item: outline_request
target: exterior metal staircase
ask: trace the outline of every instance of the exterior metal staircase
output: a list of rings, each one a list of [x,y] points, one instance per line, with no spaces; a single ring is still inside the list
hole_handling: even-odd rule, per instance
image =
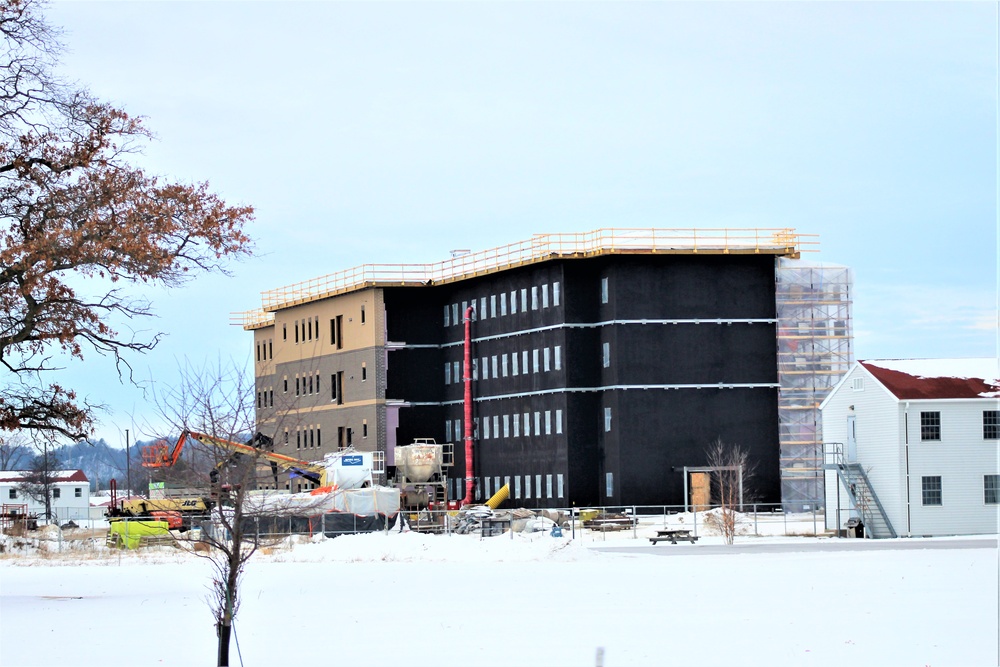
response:
[[[865,534],[873,538],[894,538],[898,536],[890,521],[861,464],[846,461],[841,443],[827,443],[824,467],[829,470],[836,470],[839,479],[843,486],[847,490],[855,508],[860,514],[865,527]]]

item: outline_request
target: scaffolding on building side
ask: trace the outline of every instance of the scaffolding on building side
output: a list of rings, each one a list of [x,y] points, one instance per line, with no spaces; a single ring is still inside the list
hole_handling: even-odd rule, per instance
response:
[[[803,511],[822,501],[823,483],[823,441],[819,405],[850,368],[853,362],[852,294],[852,270],[844,266],[780,257],[776,261],[777,350],[780,469],[782,502],[788,511]]]

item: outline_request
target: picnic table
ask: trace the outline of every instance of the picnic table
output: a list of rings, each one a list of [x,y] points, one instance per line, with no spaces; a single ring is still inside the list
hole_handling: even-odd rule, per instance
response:
[[[690,529],[663,529],[656,531],[658,536],[648,538],[653,545],[661,541],[668,541],[672,544],[677,544],[678,541],[688,541],[693,544],[699,539],[698,536],[692,535]]]

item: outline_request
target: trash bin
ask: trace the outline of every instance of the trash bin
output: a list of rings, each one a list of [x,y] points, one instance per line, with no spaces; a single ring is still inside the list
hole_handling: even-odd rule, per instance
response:
[[[846,524],[846,537],[851,538],[864,538],[864,524],[860,518],[855,517],[848,520]]]

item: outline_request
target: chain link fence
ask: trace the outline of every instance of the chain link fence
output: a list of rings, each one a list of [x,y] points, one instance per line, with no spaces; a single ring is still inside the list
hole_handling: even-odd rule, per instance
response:
[[[244,518],[244,531],[262,544],[275,544],[291,536],[335,538],[340,535],[371,532],[408,531],[442,535],[465,534],[488,537],[545,531],[583,542],[631,541],[643,544],[667,531],[699,538],[721,535],[717,524],[718,508],[695,511],[683,506],[603,506],[583,508],[557,508],[542,510],[474,508],[465,512],[437,510],[404,511],[394,516],[360,516],[344,513],[334,513],[315,516],[266,516]],[[79,517],[60,517],[48,523],[41,519],[36,530],[28,530],[26,526],[4,525],[2,546],[6,552],[16,552],[19,546],[49,553],[99,552],[118,546],[188,546],[209,536],[226,537],[216,531],[223,530],[208,516],[190,517],[191,530],[165,532],[160,524],[150,535],[148,528],[155,520],[148,518],[119,519],[114,530],[105,518]],[[786,512],[781,504],[747,504],[736,515],[738,537],[799,536],[826,535],[824,510],[816,503],[811,510],[796,513]]]

